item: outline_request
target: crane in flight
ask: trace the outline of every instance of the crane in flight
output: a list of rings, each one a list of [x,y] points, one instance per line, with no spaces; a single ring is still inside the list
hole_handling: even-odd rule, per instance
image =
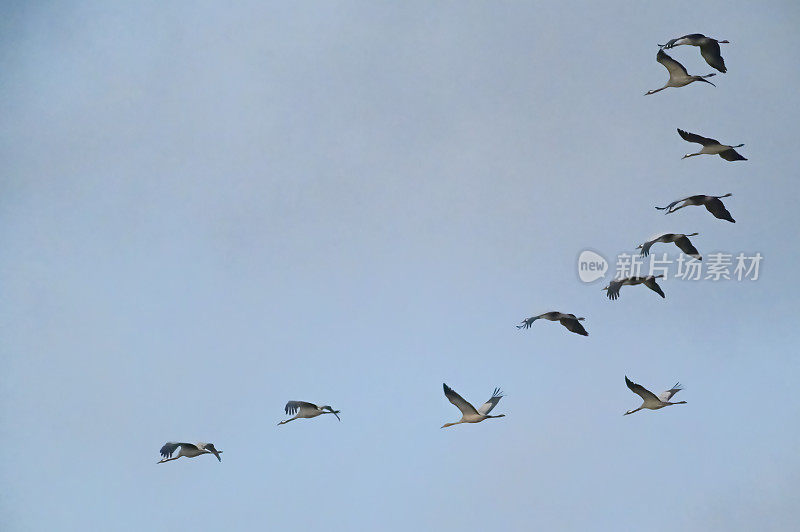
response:
[[[477,423],[487,419],[504,417],[506,414],[495,415],[493,416],[489,414],[499,402],[503,395],[499,388],[495,388],[490,399],[479,408],[475,409],[472,404],[463,399],[460,395],[444,383],[443,384],[444,393],[448,400],[460,410],[462,414],[462,418],[457,422],[444,424],[441,428],[445,428],[462,423]]]
[[[213,443],[198,442],[197,444],[181,442],[167,442],[160,450],[160,454],[163,458],[157,463],[162,463],[175,460],[181,457],[193,458],[205,454],[212,454],[221,462],[220,454],[224,451],[217,451]],[[173,459],[172,455],[178,447],[180,449],[177,455]]]
[[[522,321],[520,325],[516,325],[518,329],[527,329],[531,327],[534,321],[538,319],[544,319],[552,321],[557,321],[570,331],[584,336],[588,336],[588,333],[580,322],[586,319],[582,317],[577,317],[573,314],[566,314],[556,311],[551,311],[536,316],[530,317]]]
[[[678,210],[688,206],[697,206],[702,205],[716,218],[735,223],[735,221],[732,217],[730,212],[726,208],[720,199],[732,196],[731,192],[721,196],[695,195],[674,201],[665,207],[654,207],[659,210],[666,210],[665,214],[670,214]]]
[[[656,279],[665,276],[662,274],[655,276],[651,275],[647,276],[632,276],[625,278],[616,279],[610,282],[607,286],[602,289],[607,291],[607,297],[612,300],[618,299],[621,287],[625,285],[634,285],[643,284],[648,288],[659,294],[663,298],[665,298],[665,294],[659,285],[657,284]]]
[[[680,136],[688,142],[697,143],[703,146],[701,150],[695,153],[685,154],[682,159],[703,154],[718,155],[722,158],[728,161],[748,160],[734,149],[744,146],[744,144],[734,145],[724,145],[715,139],[705,137],[679,129],[677,129]]]
[[[668,55],[660,48],[657,54],[657,61],[663,65],[669,72],[669,78],[666,84],[660,88],[648,91],[645,95],[650,95],[656,93],[669,87],[682,87],[687,85],[696,81],[701,81],[716,86],[711,82],[704,78],[715,76],[715,73],[708,74],[703,76],[689,75],[683,65]]]
[[[699,260],[702,260],[702,257],[697,249],[696,249],[688,238],[690,236],[696,236],[700,233],[683,234],[665,233],[638,246],[637,249],[641,249],[640,255],[644,257],[649,256],[651,246],[657,242],[668,243],[675,243],[683,253]]]
[[[708,37],[701,34],[691,34],[678,38],[669,40],[665,45],[658,45],[665,49],[670,49],[676,46],[683,45],[699,46],[701,55],[710,66],[723,73],[727,72],[724,60],[721,55],[719,44],[729,44],[728,40],[719,40]]]
[[[278,426],[300,418],[313,418],[323,414],[334,414],[338,420],[341,421],[338,415],[341,411],[332,409],[332,407],[327,405],[322,406],[318,406],[314,404],[302,401],[288,401],[285,407],[285,411],[286,415],[295,414],[294,416],[278,423]]]
[[[686,401],[670,402],[670,399],[678,392],[683,389],[678,382],[670,389],[663,392],[657,396],[652,392],[640,385],[633,382],[625,375],[625,381],[628,388],[634,393],[640,396],[643,400],[642,406],[633,410],[626,411],[624,415],[628,415],[644,409],[656,410],[668,406],[680,404],[686,404]]]

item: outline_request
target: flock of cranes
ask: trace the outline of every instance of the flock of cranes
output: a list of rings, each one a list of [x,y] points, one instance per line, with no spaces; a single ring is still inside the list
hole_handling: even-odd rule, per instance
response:
[[[698,46],[703,59],[713,68],[724,74],[727,70],[718,45],[729,42],[725,40],[718,40],[699,34],[691,34],[671,40],[660,46],[655,59],[669,71],[669,79],[663,87],[649,91],[644,95],[650,95],[670,87],[682,87],[698,81],[717,87],[706,79],[717,74],[689,75],[684,66],[667,54],[664,50],[683,45]],[[461,420],[443,424],[442,429],[463,423],[478,423],[488,419],[504,417],[505,414],[489,415],[503,396],[499,388],[495,388],[490,398],[477,409],[446,384],[443,384],[444,395],[462,414]],[[669,215],[685,207],[703,205],[716,218],[736,223],[720,199],[733,195],[728,193],[721,196],[695,195],[674,201],[665,207],[655,207]],[[735,150],[744,145],[725,145],[716,140],[678,129],[679,135],[686,141],[703,145],[699,152],[684,155],[683,159],[704,154],[717,155],[728,161],[748,160]],[[625,416],[643,409],[656,410],[669,406],[686,403],[686,401],[671,402],[672,397],[683,388],[679,383],[658,395],[635,383],[625,376],[625,383],[631,391],[642,398],[642,406],[626,411]],[[221,462],[221,452],[211,443],[198,443],[168,442],[159,450],[162,458],[158,463],[163,463],[183,457],[192,458],[206,454],[212,454]],[[648,256],[653,245],[657,243],[674,243],[684,254],[701,261],[702,257],[689,238],[699,234],[664,233],[639,245],[641,256]],[[582,323],[586,318],[555,311],[551,311],[524,319],[517,329],[530,329],[536,320],[557,321],[570,332],[584,336],[589,336]],[[284,409],[286,414],[294,416],[277,423],[282,425],[297,419],[308,419],[331,413],[340,421],[339,412],[328,405],[320,406],[305,401],[288,401]],[[644,285],[665,299],[665,294],[656,281],[663,275],[621,277],[613,280],[603,289],[610,300],[618,300],[622,286]]]

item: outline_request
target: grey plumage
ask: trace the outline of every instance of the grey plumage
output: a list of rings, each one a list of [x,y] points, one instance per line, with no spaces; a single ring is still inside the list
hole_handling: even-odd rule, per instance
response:
[[[729,193],[721,196],[696,195],[677,200],[672,202],[665,207],[654,207],[659,210],[666,210],[665,214],[670,214],[678,210],[688,206],[697,206],[702,205],[714,216],[719,219],[726,220],[735,224],[735,221],[720,199],[733,195]]]
[[[645,257],[649,255],[651,246],[658,242],[667,243],[675,243],[678,248],[682,250],[685,254],[702,261],[702,257],[699,252],[690,241],[688,237],[698,235],[699,233],[684,234],[666,233],[656,238],[646,242],[638,246],[641,250],[641,256]]]
[[[551,321],[557,321],[570,331],[584,336],[588,336],[588,333],[580,322],[586,318],[576,316],[573,314],[567,314],[556,311],[552,311],[541,314],[537,316],[533,316],[522,321],[520,325],[516,325],[518,329],[527,329],[531,327],[534,321],[538,319],[545,319]]]
[[[633,276],[612,280],[603,290],[607,290],[607,297],[612,300],[616,300],[619,299],[621,287],[626,285],[635,286],[633,285],[643,284],[650,289],[658,294],[663,298],[665,298],[665,294],[659,285],[657,284],[656,279],[663,277],[663,274],[656,276]]]
[[[748,160],[734,149],[744,146],[744,144],[739,144],[734,146],[728,145],[724,145],[715,139],[701,136],[678,128],[677,130],[680,136],[688,142],[701,144],[704,147],[698,152],[684,155],[684,158],[705,154],[712,155],[717,155],[726,160],[731,161]]]
[[[645,95],[650,95],[656,93],[669,87],[682,87],[697,81],[704,82],[716,86],[706,79],[715,75],[715,73],[700,76],[696,75],[689,75],[684,66],[663,51],[663,49],[659,49],[657,56],[657,61],[665,67],[669,73],[669,78],[666,84],[660,88],[648,91]]]
[[[723,73],[728,72],[721,54],[719,43],[728,43],[728,40],[717,40],[706,36],[702,34],[690,34],[678,38],[669,40],[665,45],[658,45],[665,49],[669,49],[676,46],[685,45],[698,46],[702,57],[710,66]]]

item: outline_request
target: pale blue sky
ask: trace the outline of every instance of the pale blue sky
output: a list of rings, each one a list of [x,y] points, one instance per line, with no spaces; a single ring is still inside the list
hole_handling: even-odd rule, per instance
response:
[[[6,4],[0,23],[0,154],[4,163],[0,193],[0,436],[2,443],[0,514],[4,530],[258,530],[787,530],[796,525],[800,476],[797,332],[797,165],[800,7],[794,2],[585,2],[499,2],[139,3],[134,6],[107,2]],[[664,282],[665,301],[641,287],[625,289],[616,303],[577,279],[575,261],[580,250],[629,251],[655,231],[697,232],[700,251],[761,252],[761,279],[754,283]],[[656,43],[694,31],[732,41],[722,49],[729,72],[705,83],[643,96],[666,81],[667,71],[655,62]],[[498,385],[508,394],[496,408],[506,418],[440,430],[460,415],[441,393],[443,381],[478,404]],[[621,416],[640,402],[624,385],[624,374],[656,391],[683,381],[685,406]],[[747,162],[729,163],[717,157],[679,158],[696,147],[678,138],[677,127],[744,146]],[[667,217],[652,209],[687,194],[725,194],[736,225],[715,219],[696,206]],[[167,440],[211,441],[224,451],[222,464],[207,456],[156,466],[159,447]],[[324,403],[342,410],[342,423],[329,416],[275,427],[289,398]],[[587,339],[545,321],[522,333],[513,327],[523,318],[552,309],[586,316]],[[680,47],[672,54],[694,74],[711,72],[696,48]]]

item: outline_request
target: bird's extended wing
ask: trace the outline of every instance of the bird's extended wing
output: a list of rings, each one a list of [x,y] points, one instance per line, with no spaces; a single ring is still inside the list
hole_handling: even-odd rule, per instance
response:
[[[726,220],[735,223],[735,220],[733,219],[731,214],[726,208],[720,199],[714,197],[713,199],[705,203],[705,207],[715,218]]]
[[[682,236],[676,240],[675,239],[675,244],[687,255],[692,256],[701,260],[703,260],[698,250],[694,247],[690,241],[687,236]]]
[[[198,449],[196,445],[191,443],[179,442],[167,442],[160,450],[160,455],[165,458],[171,458],[173,454],[178,447],[186,446],[191,448]]]
[[[677,129],[680,136],[685,140],[689,142],[696,143],[700,144],[704,146],[718,144],[720,143],[717,140],[705,137],[679,129]]]
[[[669,72],[671,78],[674,77],[689,76],[686,70],[682,65],[667,54],[660,48],[657,54],[657,61],[663,65]]]
[[[612,300],[618,299],[619,297],[620,290],[624,280],[620,279],[616,280],[610,282],[607,289],[607,297]]]
[[[308,409],[317,410],[317,406],[313,404],[307,402],[301,401],[288,401],[285,407],[285,414],[296,414],[299,410],[304,409]]]
[[[678,392],[684,388],[679,384],[681,383],[676,383],[672,388],[663,392],[657,398],[663,402],[667,402]]]
[[[649,278],[644,281],[645,286],[654,291],[658,294],[663,298],[665,298],[665,294],[654,278]]]
[[[707,39],[700,47],[701,55],[710,66],[723,73],[727,72],[724,60],[721,55],[719,43],[713,39]]]
[[[650,252],[650,249],[654,243],[658,241],[658,239],[654,240],[653,240],[643,243],[641,246],[641,250],[640,255],[644,257],[648,256]]]
[[[563,318],[559,320],[561,324],[565,327],[570,331],[584,336],[588,336],[588,333],[577,318]]]
[[[628,388],[633,392],[641,397],[645,402],[650,401],[654,401],[658,402],[659,400],[657,396],[642,386],[633,382],[626,376],[625,381]]]
[[[463,415],[478,415],[478,411],[468,402],[450,387],[443,383],[444,394],[452,404],[456,406],[461,411]]]
[[[485,403],[478,409],[478,413],[485,415],[489,414],[503,396],[502,392],[499,388],[495,388],[489,400]]]
[[[732,161],[747,160],[747,159],[738,153],[735,149],[732,148],[719,153],[719,156],[728,161]]]
[[[536,316],[535,317],[531,317],[527,318],[521,322],[521,324],[516,326],[519,329],[527,329],[531,327],[533,322],[540,317]]]

